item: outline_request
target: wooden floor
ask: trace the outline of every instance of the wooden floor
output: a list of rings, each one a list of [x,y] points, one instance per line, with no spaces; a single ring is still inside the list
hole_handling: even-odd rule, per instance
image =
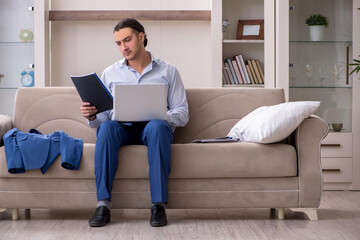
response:
[[[285,220],[277,220],[275,216],[271,216],[269,209],[232,209],[188,210],[167,210],[169,225],[161,228],[153,228],[149,226],[150,210],[113,210],[110,224],[102,228],[89,228],[87,221],[92,215],[94,211],[61,211],[38,209],[31,209],[31,220],[25,219],[24,209],[20,209],[20,221],[11,221],[11,210],[0,213],[0,239],[9,240],[29,239],[40,240],[57,239],[61,240],[68,239],[104,239],[164,239],[169,240],[174,239],[178,240],[189,239],[227,239],[245,239],[249,240],[256,239],[272,239],[331,240],[360,240],[360,192],[340,191],[325,191],[323,195],[321,206],[318,210],[319,221],[309,221],[305,214],[285,209]]]

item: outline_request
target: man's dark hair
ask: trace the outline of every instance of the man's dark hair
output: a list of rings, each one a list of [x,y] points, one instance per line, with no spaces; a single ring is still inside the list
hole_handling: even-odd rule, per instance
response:
[[[140,33],[141,32],[143,32],[145,37],[144,42],[144,47],[146,47],[148,42],[144,27],[135,19],[131,18],[124,18],[114,27],[113,34],[121,29],[126,28],[130,28]]]

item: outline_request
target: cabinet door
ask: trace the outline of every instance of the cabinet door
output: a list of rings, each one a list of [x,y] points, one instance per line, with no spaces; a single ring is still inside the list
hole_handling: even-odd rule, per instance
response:
[[[321,101],[321,106],[315,114],[321,117],[328,122],[331,131],[340,132],[352,132],[352,100],[353,88],[352,79],[349,75],[349,69],[348,64],[352,59],[352,19],[353,5],[352,0],[344,0],[340,1],[334,0],[290,0],[289,29],[289,101],[302,101],[306,100]],[[307,26],[306,21],[310,24],[325,23],[329,24],[325,26]]]
[[[29,86],[33,85],[32,80],[34,77],[34,33],[34,17],[33,10],[34,0],[14,0],[10,1],[6,0],[0,0],[0,72],[1,76],[0,81],[0,114],[13,115],[13,107],[15,95],[17,88],[22,87],[21,79],[23,79],[24,83]]]

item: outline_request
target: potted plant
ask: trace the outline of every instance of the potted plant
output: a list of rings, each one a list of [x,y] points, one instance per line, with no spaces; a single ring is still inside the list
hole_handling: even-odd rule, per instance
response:
[[[324,38],[325,28],[327,28],[328,24],[328,18],[320,14],[312,14],[306,19],[305,23],[309,26],[310,40],[313,41],[322,41]]]

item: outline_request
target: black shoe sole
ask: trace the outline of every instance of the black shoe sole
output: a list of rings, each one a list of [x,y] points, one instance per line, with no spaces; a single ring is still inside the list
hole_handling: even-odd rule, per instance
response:
[[[91,223],[89,221],[89,226],[92,227],[102,227],[106,225],[106,224],[110,222],[110,218],[106,218],[105,221],[106,222],[101,222],[95,223],[97,222]]]
[[[160,227],[168,225],[167,224],[167,222],[150,222],[150,226],[155,227]]]

